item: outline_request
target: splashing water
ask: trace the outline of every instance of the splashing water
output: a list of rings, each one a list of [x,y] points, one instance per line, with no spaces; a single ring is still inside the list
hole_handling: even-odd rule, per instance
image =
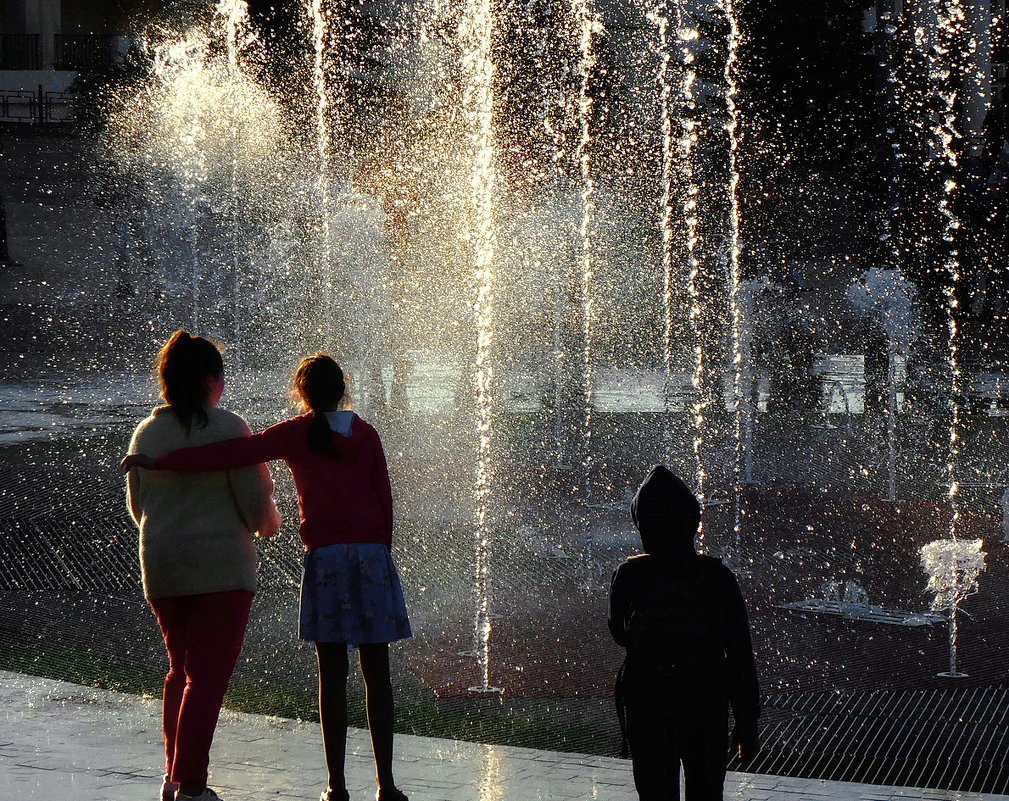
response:
[[[471,237],[474,261],[476,350],[474,373],[477,446],[475,491],[475,649],[481,683],[469,689],[479,692],[501,692],[490,684],[490,656],[492,625],[490,613],[491,595],[491,541],[488,517],[488,507],[492,478],[492,443],[494,412],[494,377],[491,359],[494,325],[494,261],[496,248],[494,214],[495,175],[495,139],[493,127],[494,99],[493,92],[495,68],[492,58],[494,19],[490,0],[472,0],[468,5],[460,27],[465,81],[463,104],[468,123],[472,154],[471,197],[473,214]]]
[[[331,234],[333,161],[331,151],[332,133],[330,129],[330,87],[325,62],[328,45],[330,12],[325,9],[325,0],[310,0],[307,10],[311,18],[314,53],[312,82],[315,93],[315,128],[318,169],[316,175],[316,188],[320,219],[320,229],[318,269],[323,288],[323,302],[321,331],[325,347],[335,347],[335,282],[333,272]]]
[[[950,538],[956,540],[960,513],[958,500],[959,488],[957,465],[960,449],[960,400],[963,388],[959,356],[959,337],[957,317],[959,307],[958,290],[961,275],[956,239],[961,224],[952,205],[958,186],[953,177],[959,166],[954,143],[957,139],[957,89],[947,85],[949,72],[948,61],[956,52],[964,30],[965,12],[960,0],[937,0],[938,40],[929,53],[930,76],[936,83],[937,93],[942,105],[932,132],[937,148],[936,161],[939,172],[946,175],[939,193],[938,210],[943,222],[942,240],[949,246],[942,269],[947,279],[943,287],[947,328],[948,364],[950,375],[948,446],[946,469],[948,487],[947,494],[951,509],[949,531]]]
[[[922,567],[929,576],[927,587],[935,596],[931,606],[935,610],[947,611],[949,618],[949,670],[938,675],[952,678],[967,677],[965,673],[959,672],[957,668],[957,616],[960,604],[969,596],[977,592],[980,573],[986,569],[986,553],[982,550],[983,540],[939,540],[923,545],[920,551]]]
[[[579,50],[579,74],[578,115],[580,131],[576,155],[581,177],[581,285],[583,328],[583,371],[584,393],[583,424],[583,493],[586,503],[592,502],[593,437],[594,379],[593,349],[594,345],[595,287],[594,242],[595,184],[591,160],[593,100],[591,89],[592,74],[597,62],[593,39],[603,31],[602,24],[588,0],[572,0],[571,7],[577,29]]]
[[[656,76],[659,92],[661,139],[661,194],[659,204],[659,223],[662,239],[661,263],[662,267],[662,361],[664,378],[663,393],[663,429],[664,463],[672,462],[673,423],[672,416],[673,367],[674,279],[674,244],[673,205],[675,149],[674,145],[672,103],[673,89],[669,74],[672,55],[669,39],[669,8],[664,1],[646,10],[647,18],[657,27],[659,63]],[[689,150],[685,155],[688,161]]]
[[[744,369],[743,310],[740,301],[742,282],[740,263],[740,214],[739,187],[740,175],[737,164],[739,147],[739,111],[736,101],[739,92],[736,75],[738,67],[738,52],[741,36],[733,0],[723,0],[723,8],[728,26],[727,51],[724,68],[725,100],[728,117],[726,132],[728,139],[728,260],[729,296],[733,370],[732,391],[736,450],[734,472],[734,497],[735,517],[733,530],[736,546],[740,544],[742,529],[742,487],[744,480],[744,440],[749,427],[751,414],[749,399],[744,396]]]
[[[686,261],[686,289],[690,304],[689,317],[693,346],[692,350],[693,360],[691,377],[694,399],[691,408],[691,418],[694,430],[692,446],[696,467],[697,496],[704,499],[706,488],[706,470],[703,457],[705,414],[705,396],[704,392],[705,360],[701,322],[702,302],[698,282],[700,274],[700,260],[698,256],[699,237],[698,198],[700,190],[693,170],[693,150],[697,140],[697,122],[694,118],[696,103],[694,88],[696,73],[693,67],[695,60],[692,44],[698,37],[698,31],[686,25],[682,3],[677,3],[677,32],[682,58],[683,74],[680,86],[682,108],[681,131],[678,141],[684,185],[683,214],[685,233]]]
[[[239,187],[239,144],[241,137],[238,114],[233,108],[230,114],[231,180],[231,191],[229,212],[232,238],[231,259],[232,325],[235,346],[234,351],[237,366],[241,366],[241,344],[243,340],[242,323],[244,316],[241,312],[242,300],[242,265],[239,258],[241,239],[245,236],[238,221],[241,211]],[[217,14],[223,17],[227,50],[229,71],[236,77],[241,75],[240,61],[243,52],[255,42],[255,36],[251,26],[246,0],[220,0],[216,7]],[[238,102],[238,96],[232,96],[233,105]]]

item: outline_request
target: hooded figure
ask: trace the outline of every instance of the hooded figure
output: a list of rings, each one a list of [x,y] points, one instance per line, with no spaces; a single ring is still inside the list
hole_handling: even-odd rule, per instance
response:
[[[632,519],[641,536],[644,553],[630,558],[614,572],[610,595],[609,627],[615,641],[628,651],[617,681],[617,704],[626,746],[630,747],[636,790],[641,801],[665,801],[679,797],[679,767],[683,765],[687,801],[721,801],[728,751],[728,711],[731,706],[735,722],[732,741],[742,759],[750,759],[758,746],[757,721],[760,713],[757,678],[745,606],[734,574],[717,559],[696,554],[693,541],[700,524],[701,506],[690,489],[664,465],[654,467],[638,489],[631,506]]]
[[[701,507],[693,493],[682,480],[662,464],[652,469],[639,487],[631,503],[631,513],[632,519],[641,536],[642,548],[646,554],[678,556],[685,559],[695,555],[694,539],[700,525]]]

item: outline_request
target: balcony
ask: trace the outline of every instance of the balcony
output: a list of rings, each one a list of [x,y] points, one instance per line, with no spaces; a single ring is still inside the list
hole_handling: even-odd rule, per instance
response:
[[[112,64],[112,36],[107,34],[54,34],[54,68],[58,70],[84,71],[105,68]]]
[[[1,34],[0,39],[0,70],[37,70],[41,68],[40,47],[40,36],[36,34]]]

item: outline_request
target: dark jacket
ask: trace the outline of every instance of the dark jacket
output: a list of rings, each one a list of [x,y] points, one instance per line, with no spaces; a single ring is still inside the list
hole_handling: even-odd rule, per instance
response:
[[[677,644],[683,655],[674,671],[658,678],[655,664],[661,644],[653,648],[630,647],[623,671],[623,691],[628,704],[637,696],[647,700],[655,682],[669,688],[686,702],[709,706],[714,714],[723,714],[728,701],[738,725],[754,725],[760,713],[757,677],[745,605],[734,574],[717,559],[696,554],[693,543],[700,519],[700,506],[692,492],[667,467],[655,467],[639,488],[632,505],[632,516],[640,532],[645,553],[630,558],[614,572],[610,595],[609,628],[616,643],[628,648],[628,625],[634,611],[648,605],[661,605],[673,598],[687,598],[697,609],[703,624],[687,634],[687,641]]]

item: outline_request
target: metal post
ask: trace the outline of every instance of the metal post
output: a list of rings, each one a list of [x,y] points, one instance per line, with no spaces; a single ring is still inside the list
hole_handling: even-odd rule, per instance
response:
[[[5,209],[2,191],[2,187],[0,187],[0,266],[7,266],[16,267],[21,266],[9,256],[7,229]]]
[[[939,672],[936,676],[947,678],[966,678],[968,674],[958,671],[957,646],[956,642],[957,634],[957,621],[958,603],[954,603],[950,610],[948,624],[949,666],[949,672]]]

